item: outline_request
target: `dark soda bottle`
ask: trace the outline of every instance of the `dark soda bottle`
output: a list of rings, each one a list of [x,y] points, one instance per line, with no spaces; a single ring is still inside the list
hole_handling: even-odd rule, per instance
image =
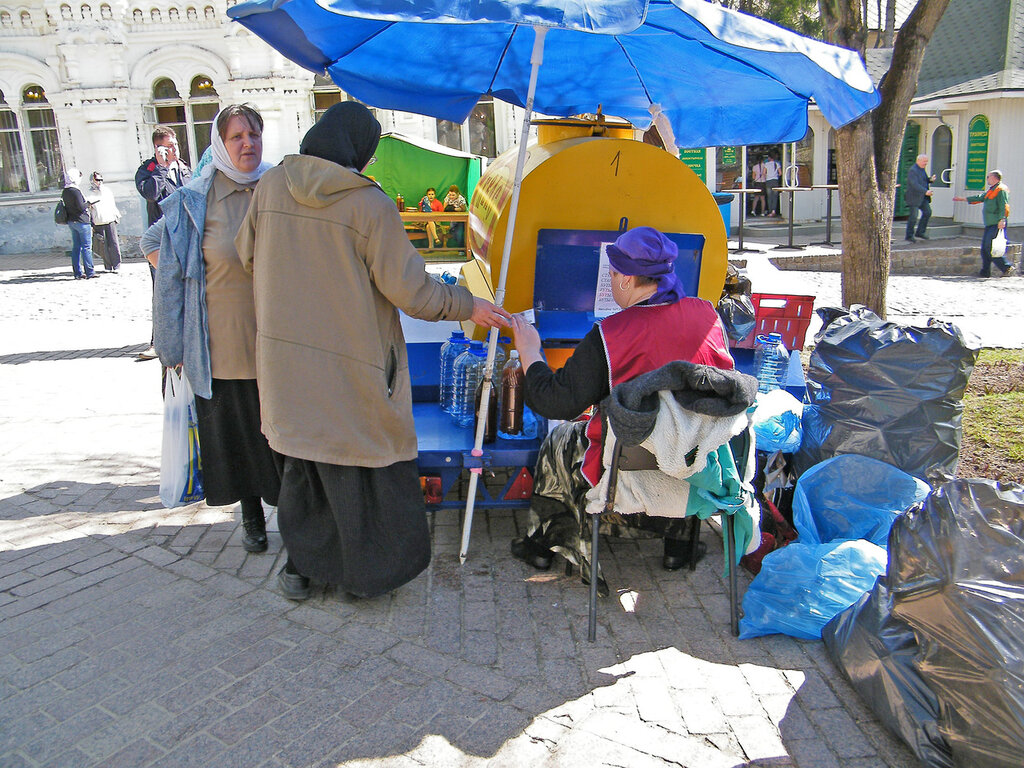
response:
[[[502,410],[499,429],[501,433],[508,435],[519,435],[523,429],[525,375],[516,349],[510,352],[510,358],[503,368],[501,378],[501,394]]]

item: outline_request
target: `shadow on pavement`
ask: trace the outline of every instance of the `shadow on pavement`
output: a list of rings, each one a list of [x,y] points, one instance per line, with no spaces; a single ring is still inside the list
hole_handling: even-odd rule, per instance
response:
[[[601,603],[597,643],[586,643],[587,591],[576,577],[532,571],[508,555],[508,540],[519,526],[512,511],[480,510],[468,563],[458,564],[459,514],[447,510],[432,515],[433,560],[427,571],[402,589],[373,600],[357,600],[320,586],[304,604],[287,601],[276,590],[276,574],[284,558],[273,512],[268,519],[270,550],[266,555],[244,552],[237,510],[199,504],[171,511],[161,508],[154,487],[66,482],[45,484],[0,501],[0,702],[0,762],[28,756],[40,764],[278,766],[358,764],[431,765],[619,765],[792,766],[790,755],[822,748],[826,728],[868,757],[878,753],[839,703],[822,674],[823,646],[778,637],[739,642],[729,632],[720,538],[704,527],[710,554],[694,573],[660,571],[660,541],[609,540],[603,564],[614,595]]]
[[[147,348],[149,344],[143,343],[114,348],[73,349],[65,350],[42,350],[33,352],[13,353],[0,355],[0,364],[20,364],[32,362],[92,358],[123,357],[134,357]]]

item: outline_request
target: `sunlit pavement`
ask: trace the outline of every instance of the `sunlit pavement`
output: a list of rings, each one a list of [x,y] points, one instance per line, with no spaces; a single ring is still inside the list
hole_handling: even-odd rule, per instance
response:
[[[597,643],[586,642],[587,591],[558,567],[540,574],[511,558],[507,542],[523,528],[524,514],[478,510],[467,564],[458,565],[459,513],[447,510],[432,517],[434,560],[423,576],[387,597],[359,601],[320,587],[306,604],[291,603],[278,594],[274,576],[284,560],[273,514],[268,554],[247,554],[241,547],[240,514],[233,508],[163,509],[157,497],[161,417],[158,362],[134,360],[148,342],[150,281],[145,263],[129,262],[120,274],[76,282],[60,260],[0,257],[0,711],[0,763],[4,766],[129,766],[526,765],[900,767],[916,764],[912,755],[883,730],[833,667],[820,642],[800,642],[782,636],[740,641],[729,634],[721,539],[705,525],[709,556],[693,573],[660,570],[660,542],[607,542],[603,564],[614,595],[601,601]]]

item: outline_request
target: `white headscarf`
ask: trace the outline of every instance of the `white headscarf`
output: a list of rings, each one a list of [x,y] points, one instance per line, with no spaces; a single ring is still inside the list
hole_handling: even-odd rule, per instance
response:
[[[80,170],[76,168],[68,168],[66,171],[66,186],[79,187],[82,179],[82,174]]]
[[[244,172],[235,167],[217,129],[217,118],[215,118],[211,127],[212,166],[223,173],[238,184],[255,184],[265,171],[273,166],[269,163],[262,160],[257,169],[251,172]]]

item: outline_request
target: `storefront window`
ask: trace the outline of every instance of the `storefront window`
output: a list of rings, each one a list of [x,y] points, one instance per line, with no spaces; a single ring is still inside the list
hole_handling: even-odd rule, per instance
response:
[[[462,133],[462,126],[451,121],[438,119],[436,122],[437,126],[437,143],[456,150],[463,150]]]
[[[489,97],[483,97],[474,108],[469,119],[469,136],[470,152],[479,155],[492,158],[496,156],[496,149],[493,99]]]
[[[19,131],[17,114],[8,106],[1,91],[0,94],[0,193],[25,192],[29,189],[24,155]]]
[[[931,173],[935,175],[935,181],[931,183],[933,187],[947,188],[951,185],[943,177],[945,172],[951,167],[952,147],[952,134],[949,126],[941,125],[933,132],[931,152]]]
[[[31,160],[34,164],[36,187],[38,191],[59,189],[63,187],[62,162],[55,116],[46,98],[44,90],[40,86],[32,85],[24,89],[22,96],[23,117],[27,124],[29,136],[29,144],[32,155]]]
[[[794,145],[794,155],[792,162],[796,165],[797,171],[796,185],[802,187],[808,187],[813,184],[814,134],[813,130],[808,128],[806,136]],[[790,182],[794,180],[790,178],[786,179]]]
[[[741,164],[742,160],[741,147],[716,147],[717,181],[717,190],[725,190],[742,186],[743,169]],[[751,164],[756,161],[751,159]]]

